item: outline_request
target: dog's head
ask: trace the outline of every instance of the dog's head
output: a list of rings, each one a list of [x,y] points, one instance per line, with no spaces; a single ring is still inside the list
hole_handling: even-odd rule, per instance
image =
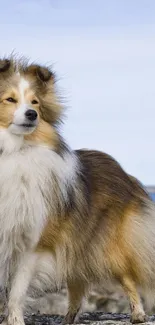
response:
[[[50,125],[55,125],[60,119],[62,108],[59,104],[55,92],[55,77],[52,71],[48,68],[33,64],[28,65],[24,61],[11,59],[0,60],[0,128],[8,129],[10,133],[18,135],[28,135],[32,134],[42,127],[42,129],[48,127]]]

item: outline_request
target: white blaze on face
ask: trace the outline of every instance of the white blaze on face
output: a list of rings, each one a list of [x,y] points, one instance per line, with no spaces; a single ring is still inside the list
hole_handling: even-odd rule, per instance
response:
[[[25,79],[23,78],[21,78],[19,84],[19,89],[21,104],[24,104],[25,102],[25,93],[26,91],[30,86],[29,82]]]
[[[19,84],[18,91],[19,89],[19,105],[16,111],[15,110],[14,118],[15,124],[23,124],[23,122],[25,119],[25,112],[30,108],[26,102],[25,94],[27,89],[29,88],[29,84],[28,81],[23,78],[21,78]]]
[[[28,120],[25,114],[29,109],[33,109],[32,108],[31,104],[27,102],[26,97],[26,93],[29,89],[30,88],[30,84],[27,80],[22,77],[20,77],[19,86],[18,84],[19,98],[19,103],[15,112],[13,122],[9,128],[9,129],[11,132],[12,133],[20,135],[32,133],[36,127],[38,123],[38,119],[32,122],[28,121]]]

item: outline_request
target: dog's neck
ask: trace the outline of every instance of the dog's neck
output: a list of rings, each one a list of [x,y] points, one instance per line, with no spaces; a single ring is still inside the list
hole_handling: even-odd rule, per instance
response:
[[[8,155],[16,153],[27,147],[31,146],[36,147],[42,147],[54,150],[54,147],[50,146],[50,147],[45,143],[41,143],[34,142],[29,139],[25,139],[24,136],[25,135],[19,135],[13,134],[8,130],[4,128],[0,128],[0,154],[3,154],[1,153]]]
[[[24,145],[24,139],[23,135],[19,135],[11,134],[7,129],[3,128],[1,128],[0,131],[0,152],[6,154],[10,154],[19,151]]]

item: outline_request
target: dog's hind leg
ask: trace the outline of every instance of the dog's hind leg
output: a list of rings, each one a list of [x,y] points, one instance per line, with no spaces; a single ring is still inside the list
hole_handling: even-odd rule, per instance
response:
[[[82,299],[85,295],[86,291],[86,287],[84,283],[82,281],[78,280],[72,280],[67,282],[68,288],[68,294],[69,304],[68,311],[63,321],[63,324],[70,324],[74,323],[76,317],[80,309],[81,305]]]
[[[139,294],[138,294],[136,286],[133,280],[128,276],[124,276],[121,281],[121,283],[124,289],[128,296],[130,302],[131,314],[131,322],[134,323],[144,323],[147,319],[147,318],[144,311]]]

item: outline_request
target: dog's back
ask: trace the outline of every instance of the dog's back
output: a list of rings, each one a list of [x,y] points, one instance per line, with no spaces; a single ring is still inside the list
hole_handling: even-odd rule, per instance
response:
[[[63,220],[59,220],[55,226],[49,222],[39,244],[39,250],[49,250],[55,246],[55,253],[58,258],[58,269],[63,271],[67,281],[70,294],[70,303],[69,312],[66,319],[67,322],[72,322],[79,307],[82,296],[85,294],[90,284],[101,280],[105,281],[113,278],[121,283],[129,295],[131,304],[133,306],[133,321],[137,319],[137,313],[140,321],[144,320],[144,315],[137,292],[137,287],[141,286],[144,288],[151,287],[154,280],[155,268],[155,217],[154,206],[148,195],[143,188],[137,179],[125,173],[121,167],[113,158],[106,154],[98,151],[82,150],[77,150],[76,154],[78,161],[78,170],[76,183],[70,194],[72,204],[68,208]],[[52,245],[50,240],[48,240],[49,237],[53,238]]]

